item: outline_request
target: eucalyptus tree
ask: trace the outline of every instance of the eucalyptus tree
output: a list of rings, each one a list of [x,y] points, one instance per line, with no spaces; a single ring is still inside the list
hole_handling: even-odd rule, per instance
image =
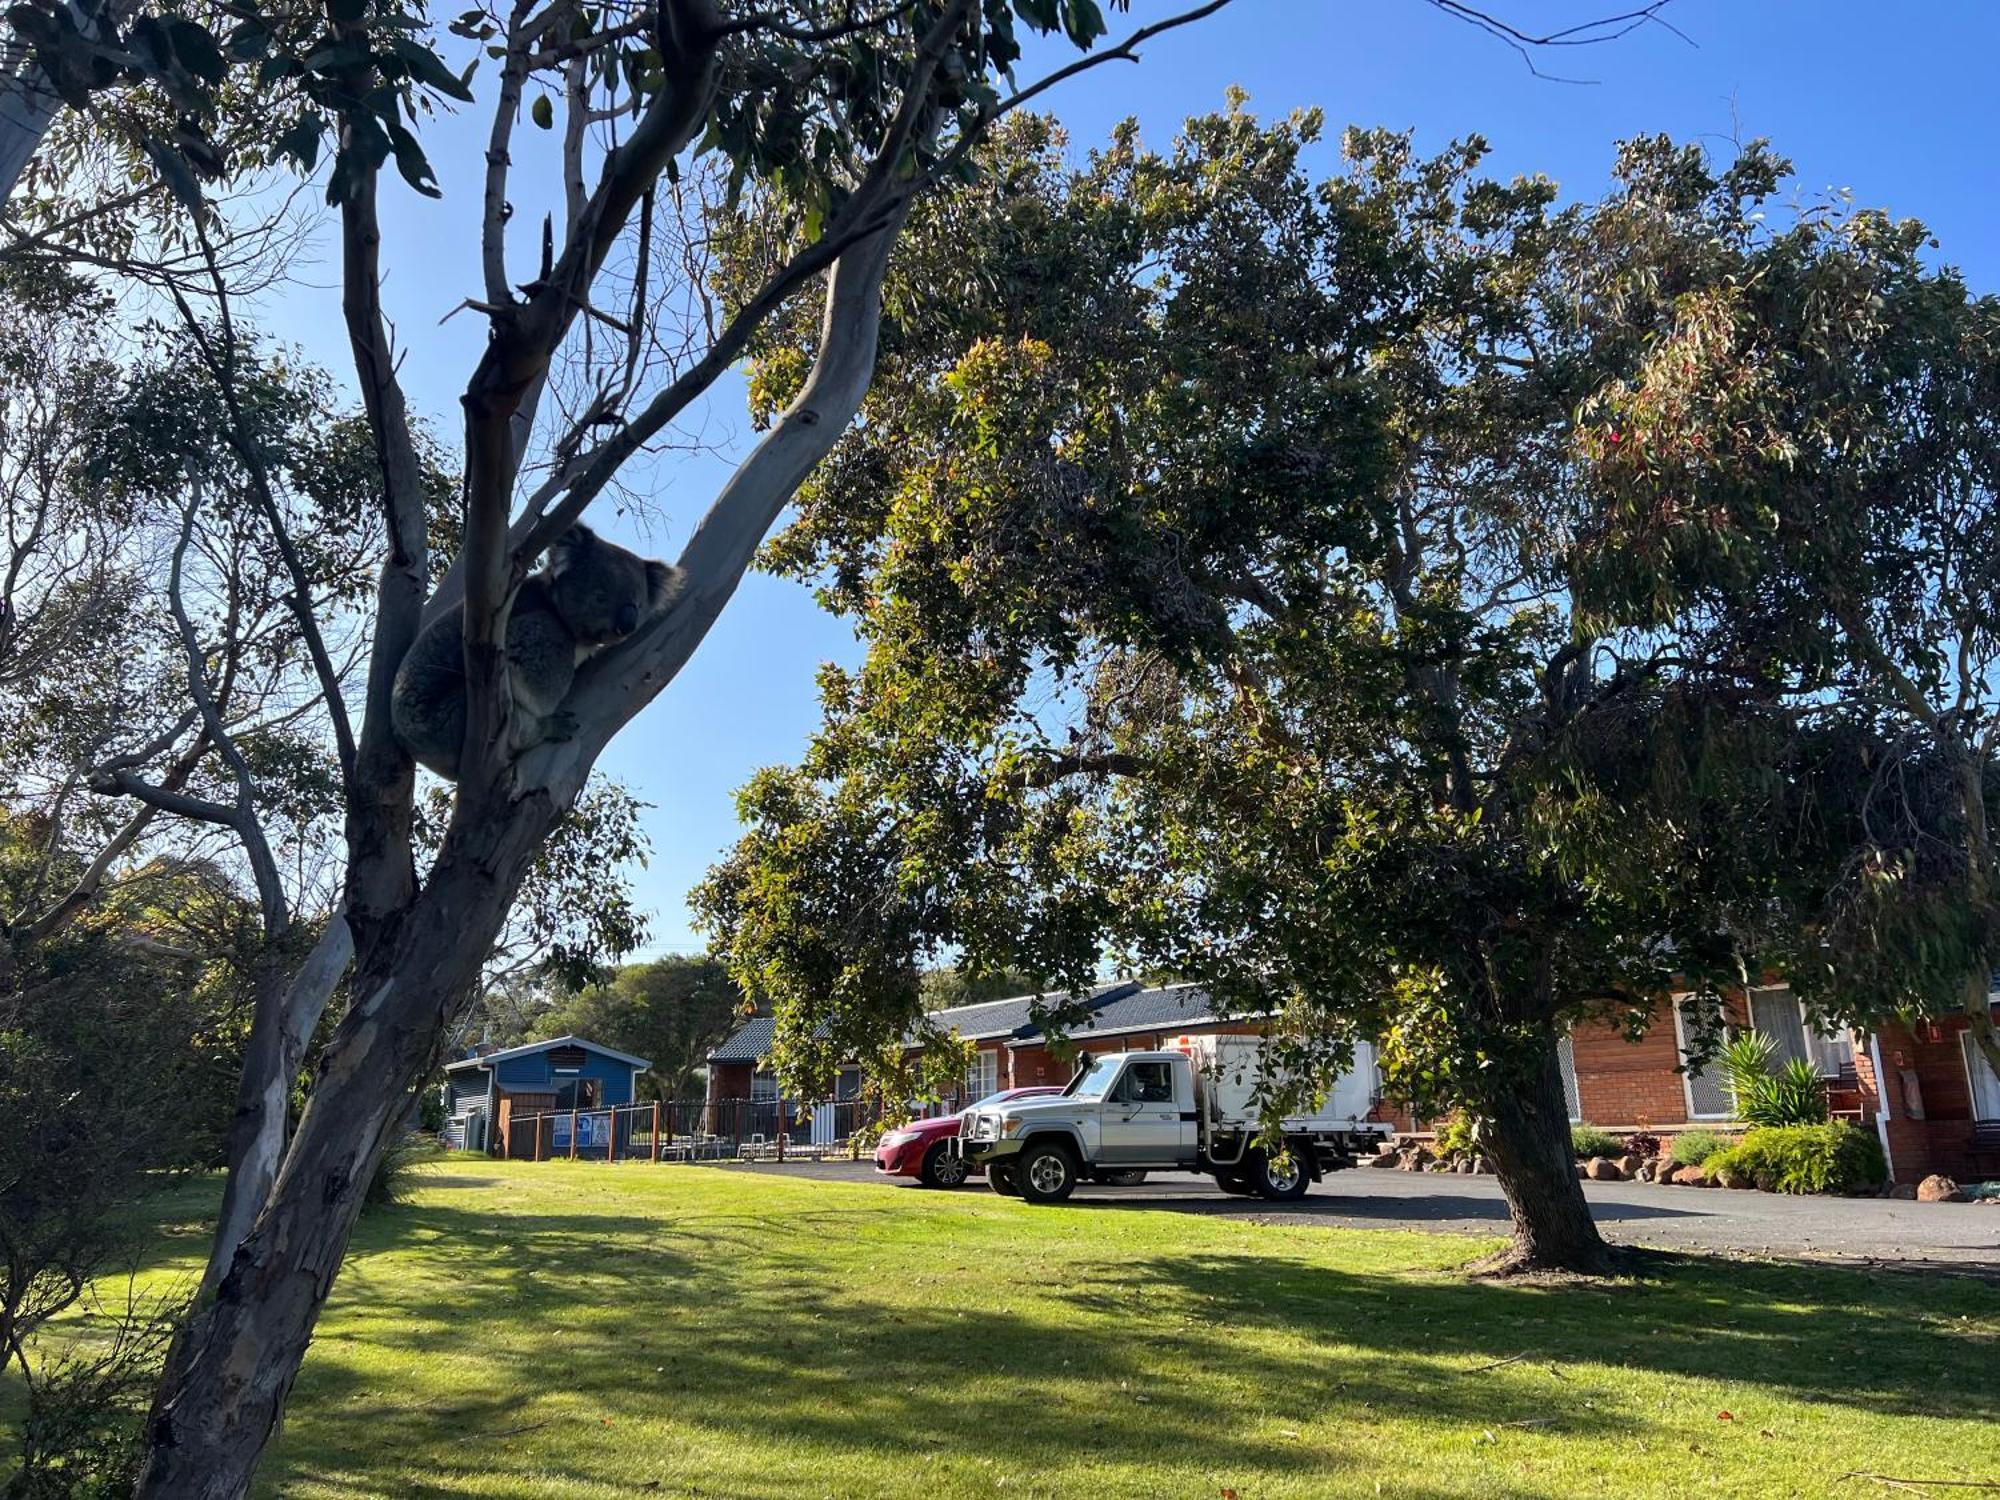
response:
[[[378,211],[379,177],[391,163],[418,190],[440,190],[416,133],[431,101],[469,97],[468,73],[447,69],[421,37],[423,17],[388,0],[359,0],[273,22],[247,13],[241,51],[264,59],[243,80],[272,122],[271,147],[305,164],[330,146],[324,181],[339,224],[343,316],[373,469],[360,519],[373,536],[371,585],[360,607],[364,660],[347,673],[317,592],[295,586],[281,598],[319,705],[343,842],[339,909],[305,963],[346,972],[346,1008],[327,1036],[309,1100],[265,1191],[244,1193],[250,1224],[171,1352],[148,1427],[141,1495],[241,1496],[282,1410],[380,1152],[474,991],[514,901],[609,740],[670,682],[716,620],[777,514],[856,411],[872,376],[885,255],[919,192],[965,173],[990,123],[1057,81],[1221,8],[1217,0],[1158,17],[1112,43],[1091,0],[912,0],[872,7],[804,0],[761,8],[704,0],[604,8],[557,0],[465,12],[451,29],[493,62],[487,151],[463,221],[480,248],[480,277],[458,312],[487,322],[486,344],[466,376],[462,487],[435,561],[432,492],[380,294],[388,257]],[[582,667],[565,707],[569,735],[514,753],[504,644],[511,600],[541,558],[744,353],[763,321],[817,284],[826,308],[809,374],[691,531],[671,606]],[[390,727],[394,675],[422,627],[456,608],[463,610],[468,734],[435,856],[420,864],[415,767]],[[713,306],[699,252],[704,205],[753,183],[784,203],[786,248],[760,285]],[[248,483],[240,499],[276,573],[294,572],[256,470],[281,464],[230,412],[223,431]],[[204,800],[211,815],[258,804],[258,772],[240,740]],[[1089,53],[1030,82],[1012,71],[1028,32],[1060,32]],[[310,1032],[327,987],[293,972],[281,1029]],[[548,128],[550,172],[534,183],[517,132]],[[201,172],[158,166],[203,225]],[[226,397],[232,338],[199,351]],[[198,671],[186,649],[192,714],[213,729]],[[205,506],[189,525],[184,563],[218,515]],[[557,206],[540,224],[514,207],[545,197]],[[103,784],[144,800],[139,773]]]
[[[1792,857],[1811,875],[1792,896],[1796,945],[1785,967],[1834,1020],[1864,1023],[1910,1013],[1964,1017],[1983,1060],[2000,1078],[2000,1046],[1988,997],[2000,957],[2000,872],[1994,794],[2000,721],[2000,298],[1972,291],[1923,224],[1832,198],[1769,216],[1729,197],[1727,181],[1696,153],[1648,142],[1656,176],[1673,190],[1627,200],[1602,226],[1623,262],[1614,314],[1647,343],[1644,361],[1590,403],[1583,437],[1602,499],[1579,575],[1590,612],[1701,617],[1709,622],[1708,650],[1784,706],[1784,750],[1810,784],[1816,815]]]
[[[1087,983],[1107,942],[1137,963],[1205,981],[1224,1003],[1269,1019],[1295,1082],[1266,1090],[1273,1117],[1375,1039],[1393,1091],[1422,1109],[1469,1108],[1513,1210],[1516,1243],[1495,1268],[1601,1270],[1609,1259],[1576,1183],[1556,1047],[1565,1027],[1587,1017],[1643,1028],[1674,983],[1707,988],[1752,962],[1775,899],[1773,868],[1751,852],[1791,811],[1757,690],[1701,656],[1679,616],[1578,610],[1575,569],[1597,499],[1575,444],[1575,407],[1644,352],[1644,337],[1602,308],[1618,266],[1591,210],[1558,208],[1547,180],[1484,178],[1476,140],[1423,160],[1400,135],[1349,132],[1344,174],[1315,185],[1299,163],[1321,128],[1316,114],[1263,128],[1239,106],[1191,124],[1169,154],[1148,154],[1129,126],[1073,175],[1044,128],[1012,133],[982,184],[927,211],[903,240],[887,366],[856,428],[800,496],[800,518],[769,554],[855,621],[870,649],[858,673],[827,672],[826,724],[801,769],[764,772],[741,796],[748,832],[700,895],[722,952],[808,1063],[815,1035],[852,1045],[910,1024],[920,964],[956,950],[1064,989]],[[806,347],[774,324],[757,389],[783,400]],[[1668,160],[1632,153],[1613,201],[1675,190]],[[1753,152],[1699,216],[1765,189],[1769,163]]]

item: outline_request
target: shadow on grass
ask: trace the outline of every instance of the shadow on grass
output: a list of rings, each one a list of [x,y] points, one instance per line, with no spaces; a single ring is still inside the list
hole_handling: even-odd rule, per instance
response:
[[[1221,1198],[1198,1191],[1178,1195],[1167,1192],[1148,1194],[1135,1188],[1118,1197],[1098,1196],[1087,1190],[1067,1202],[1066,1208],[1182,1212],[1224,1217],[1266,1218],[1279,1213],[1289,1220],[1320,1218],[1347,1220],[1380,1220],[1390,1224],[1469,1221],[1492,1224],[1494,1233],[1506,1233],[1511,1213],[1504,1199],[1456,1194],[1431,1194],[1405,1197],[1337,1196],[1332,1192],[1316,1193],[1290,1203],[1276,1203],[1252,1197]],[[1599,1223],[1707,1217],[1702,1209],[1598,1201],[1589,1204],[1593,1219]]]
[[[1424,1422],[1612,1441],[1657,1429],[1659,1412],[1616,1399],[1568,1400],[1563,1366],[1592,1366],[1753,1385],[1801,1401],[1883,1415],[1936,1415],[1945,1381],[1954,1417],[2000,1423],[2000,1361],[1983,1292],[1804,1268],[1663,1257],[1657,1277],[1594,1289],[1473,1284],[1445,1274],[1349,1269],[1284,1253],[1078,1254],[1073,1246],[1041,1277],[980,1279],[982,1265],[1006,1266],[1020,1226],[1006,1217],[940,1217],[929,1240],[884,1241],[884,1215],[872,1207],[627,1219],[608,1202],[603,1212],[489,1215],[425,1203],[364,1221],[330,1321],[305,1372],[279,1471],[339,1491],[454,1497],[518,1475],[527,1439],[538,1474],[637,1493],[633,1455],[615,1435],[669,1418],[738,1452],[890,1454],[903,1467],[944,1460],[1042,1468],[1084,1449],[1101,1462],[1326,1475],[1328,1453],[1271,1441],[1271,1417],[1371,1423],[1385,1412],[1421,1412]],[[450,1391],[397,1389],[393,1369],[450,1350]],[[705,1494],[788,1494],[788,1483],[750,1467]],[[411,1276],[410,1251],[442,1254],[444,1275]]]

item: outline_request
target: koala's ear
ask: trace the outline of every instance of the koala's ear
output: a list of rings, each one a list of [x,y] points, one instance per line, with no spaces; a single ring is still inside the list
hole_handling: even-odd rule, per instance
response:
[[[559,576],[572,566],[596,544],[598,539],[588,528],[579,523],[572,526],[550,546],[547,556],[548,571],[553,576]]]
[[[648,596],[656,610],[662,608],[677,590],[680,579],[680,570],[669,564],[658,561],[648,561],[646,565]]]

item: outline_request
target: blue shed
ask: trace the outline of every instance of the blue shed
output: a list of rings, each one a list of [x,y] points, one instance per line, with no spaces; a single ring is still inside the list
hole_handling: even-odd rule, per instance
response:
[[[571,1035],[462,1058],[445,1066],[446,1134],[455,1147],[506,1155],[511,1118],[526,1114],[578,1114],[580,1145],[595,1131],[608,1129],[616,1107],[636,1103],[636,1077],[651,1066],[650,1061]],[[563,1146],[567,1147],[567,1118],[563,1119]],[[587,1125],[581,1117],[596,1111]]]

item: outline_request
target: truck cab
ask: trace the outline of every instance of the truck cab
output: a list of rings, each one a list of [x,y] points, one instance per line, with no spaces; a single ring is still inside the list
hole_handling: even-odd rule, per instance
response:
[[[1250,1037],[1188,1038],[1172,1049],[1089,1057],[1062,1094],[971,1111],[962,1119],[958,1147],[971,1164],[984,1168],[995,1191],[1037,1202],[1062,1202],[1080,1181],[1104,1181],[1130,1172],[1179,1169],[1212,1173],[1226,1191],[1283,1199],[1297,1198],[1328,1169],[1350,1164],[1359,1137],[1387,1130],[1364,1120],[1372,1088],[1364,1084],[1359,1112],[1347,1077],[1327,1096],[1337,1115],[1323,1113],[1282,1122],[1282,1145],[1275,1150],[1258,1140],[1262,1125],[1252,1106],[1253,1089],[1242,1080],[1262,1044]],[[1373,1054],[1364,1059],[1368,1079],[1373,1082]]]

